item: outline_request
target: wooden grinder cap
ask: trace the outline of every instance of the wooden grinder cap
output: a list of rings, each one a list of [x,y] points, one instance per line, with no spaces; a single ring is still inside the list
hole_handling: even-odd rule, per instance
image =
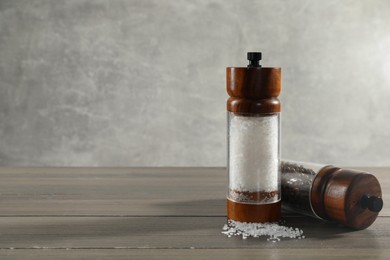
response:
[[[267,68],[259,66],[259,60],[261,60],[261,53],[248,53],[248,59],[251,63],[246,67],[230,67],[226,68],[226,89],[230,97],[227,102],[227,110],[231,112],[240,113],[247,113],[251,114],[262,113],[271,113],[280,112],[280,102],[277,97],[279,96],[281,89],[281,68]]]
[[[331,166],[327,166],[319,172],[313,182],[311,193],[311,201],[314,212],[320,217],[326,219],[336,221],[348,227],[355,229],[364,229],[370,226],[376,219],[383,206],[382,195],[380,184],[376,177],[366,172],[339,168]]]

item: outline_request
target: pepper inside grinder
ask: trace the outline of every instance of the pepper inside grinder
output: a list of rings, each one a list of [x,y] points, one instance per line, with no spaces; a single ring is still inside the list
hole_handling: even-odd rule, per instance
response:
[[[280,162],[280,119],[281,105],[278,99],[281,89],[281,68],[263,68],[259,63],[262,57],[260,52],[248,52],[247,57],[250,64],[246,67],[230,67],[226,68],[227,86],[227,92],[230,97],[227,101],[228,121],[228,169],[229,181],[227,197],[227,215],[228,219],[241,222],[275,222],[280,219],[281,209]]]

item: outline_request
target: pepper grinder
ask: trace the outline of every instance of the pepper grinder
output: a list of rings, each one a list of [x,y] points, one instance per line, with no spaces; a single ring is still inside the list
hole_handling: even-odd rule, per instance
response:
[[[250,64],[246,67],[230,67],[226,68],[227,86],[227,92],[230,97],[227,101],[228,121],[228,170],[229,180],[227,196],[227,219],[242,222],[254,222],[258,223],[269,222],[275,222],[280,219],[281,205],[280,166],[280,118],[281,104],[277,97],[281,90],[281,68],[263,68],[259,63],[262,57],[260,52],[250,52],[246,55]]]
[[[369,227],[376,219],[383,206],[381,187],[379,182],[375,176],[366,172],[362,171],[341,168],[330,165],[297,162],[293,161],[283,161],[281,165],[282,173],[282,198],[283,208],[294,212],[301,213],[330,221],[334,221],[351,228],[359,230]]]

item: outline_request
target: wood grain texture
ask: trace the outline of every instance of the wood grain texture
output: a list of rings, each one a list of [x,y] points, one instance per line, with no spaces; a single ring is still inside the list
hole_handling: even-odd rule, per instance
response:
[[[173,259],[190,259],[188,260],[197,259],[225,259],[229,260],[246,259],[297,259],[310,260],[314,259],[319,260],[328,259],[337,260],[354,259],[358,260],[375,259],[387,259],[390,253],[390,249],[356,249],[352,250],[348,249],[276,249],[247,249],[243,250],[231,249],[163,249],[121,249],[76,249],[54,250],[50,249],[40,250],[29,249],[7,250],[0,250],[0,257],[11,260],[36,259],[44,260],[81,259],[92,259],[96,260],[117,259]]]
[[[378,198],[382,198],[382,194],[380,184],[374,176],[361,171],[346,169],[330,166],[326,166],[318,173],[314,179],[311,191],[311,204],[315,213],[321,218],[329,220],[334,220],[347,226],[356,229],[365,229],[374,222],[378,215],[378,211],[374,210],[372,211],[362,206],[362,198],[367,195]]]
[[[390,241],[390,216],[386,202],[389,197],[390,180],[387,168],[360,168],[374,174],[382,185],[384,208],[375,223],[366,230],[353,231],[331,223],[308,217],[284,214],[285,225],[303,229],[306,238],[302,240],[285,239],[277,243],[267,242],[265,238],[243,240],[239,237],[228,238],[221,234],[221,228],[226,222],[226,206],[225,195],[227,179],[225,168],[0,168],[0,259],[11,259],[112,259],[198,259],[221,258],[227,259],[248,258],[324,259],[330,257],[337,259],[347,258],[362,259],[388,257]]]
[[[227,92],[230,97],[227,101],[227,110],[231,112],[256,114],[261,113],[273,113],[280,112],[281,107],[280,102],[277,98],[279,96],[281,89],[281,68],[252,67],[251,68],[241,67],[230,67],[226,69],[226,86]]]
[[[205,215],[222,216],[226,214],[225,188],[226,176],[225,170],[221,168],[194,169],[190,168],[104,168],[34,168],[30,170],[23,168],[17,169],[0,169],[0,176],[0,215],[150,215],[172,215],[201,216]]]
[[[236,113],[237,114],[244,114],[248,116],[251,114],[272,114],[277,113],[281,111],[281,104],[279,99],[275,98],[256,100],[244,99],[240,98],[230,97],[227,101],[227,111]]]
[[[161,215],[206,216],[226,216],[226,196],[227,174],[225,168],[0,168],[0,216],[15,215],[144,215],[152,216]],[[372,173],[379,179],[385,203],[379,216],[390,216],[390,208],[386,203],[390,198],[390,177],[389,168],[358,168]]]
[[[384,217],[378,218],[376,223],[368,229],[354,232],[349,229],[309,217],[297,217],[285,218],[285,225],[303,229],[306,238],[302,240],[294,239],[285,239],[277,243],[267,242],[266,238],[248,239],[244,240],[240,237],[229,238],[221,233],[222,227],[226,222],[226,217],[0,217],[0,249],[42,249],[71,248],[76,249],[123,248],[182,249],[199,248],[203,249],[210,248],[218,249],[225,248],[288,248],[295,249],[320,248],[324,249],[329,248],[358,248],[362,249],[381,248],[388,248],[390,241],[390,218]]]
[[[262,99],[266,99],[279,96],[281,89],[281,68],[251,67],[253,68],[241,67],[227,67],[226,70],[226,87],[228,95],[232,97],[247,99],[257,100]]]
[[[261,204],[255,204],[241,203],[233,201],[226,199],[227,207],[227,218],[231,220],[242,222],[258,222],[256,223],[263,222],[261,223],[268,222],[278,222],[281,218],[281,200],[273,203]]]

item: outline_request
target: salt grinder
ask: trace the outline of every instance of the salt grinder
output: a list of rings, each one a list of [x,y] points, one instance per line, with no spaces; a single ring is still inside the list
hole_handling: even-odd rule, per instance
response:
[[[227,92],[230,97],[227,101],[228,121],[228,166],[229,184],[227,198],[227,215],[228,219],[241,222],[275,222],[280,219],[281,209],[280,162],[280,117],[281,105],[278,99],[281,89],[281,69],[260,67],[261,53],[257,52],[248,52],[247,57],[250,64],[246,67],[230,67],[226,68],[227,84]]]
[[[383,206],[382,196],[380,184],[374,176],[366,172],[341,168],[327,165],[289,161],[283,161],[281,165],[282,175],[282,194],[283,208],[292,211],[309,215],[326,220],[335,221],[347,227],[360,230],[369,227],[376,219]]]

